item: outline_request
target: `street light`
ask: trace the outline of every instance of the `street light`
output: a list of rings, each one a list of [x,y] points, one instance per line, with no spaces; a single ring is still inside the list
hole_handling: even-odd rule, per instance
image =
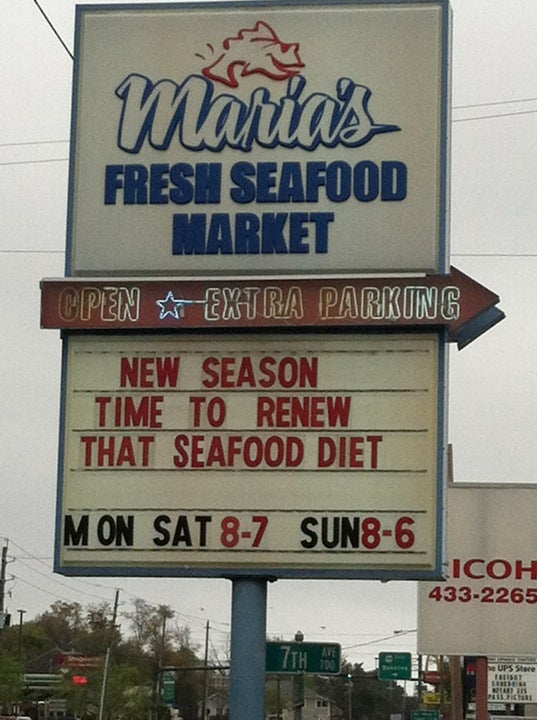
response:
[[[22,654],[22,633],[23,621],[23,617],[27,610],[21,609],[16,610],[19,614],[19,624],[18,647],[18,653],[20,657]]]
[[[352,720],[352,691],[353,687],[352,674],[348,673],[347,676],[348,684],[347,688],[348,696],[348,720]]]
[[[293,693],[294,711],[293,720],[302,720],[302,707],[304,703],[304,673],[293,675]],[[304,642],[304,635],[301,630],[297,630],[294,637],[295,642],[300,643]]]

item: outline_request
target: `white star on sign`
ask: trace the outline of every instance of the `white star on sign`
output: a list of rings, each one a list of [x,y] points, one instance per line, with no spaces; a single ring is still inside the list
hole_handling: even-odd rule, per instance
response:
[[[182,315],[183,301],[175,299],[173,291],[169,291],[165,299],[156,301],[156,304],[161,308],[160,312],[159,319],[165,319],[168,315],[175,319],[180,319]]]

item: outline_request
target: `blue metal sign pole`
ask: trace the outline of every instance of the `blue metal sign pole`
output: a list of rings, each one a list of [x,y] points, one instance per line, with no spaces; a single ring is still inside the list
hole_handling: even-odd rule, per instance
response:
[[[232,580],[231,650],[230,701],[230,720],[264,720],[265,678],[266,614],[267,602],[267,579],[238,578]]]

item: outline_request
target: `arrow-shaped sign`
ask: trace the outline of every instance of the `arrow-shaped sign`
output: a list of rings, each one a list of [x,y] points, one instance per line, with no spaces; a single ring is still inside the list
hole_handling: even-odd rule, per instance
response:
[[[502,319],[504,314],[494,306],[500,301],[498,295],[453,267],[449,274],[393,277],[277,278],[236,278],[216,279],[166,278],[76,278],[46,279],[42,281],[42,328],[104,331],[161,329],[303,327],[313,328],[360,327],[408,328],[415,327],[447,327],[450,339],[463,347]]]
[[[449,323],[448,326],[451,338],[457,342],[459,349],[461,349],[506,317],[502,311],[496,307],[500,297],[457,269],[452,267],[450,276],[460,288],[462,298],[460,315],[458,319]]]

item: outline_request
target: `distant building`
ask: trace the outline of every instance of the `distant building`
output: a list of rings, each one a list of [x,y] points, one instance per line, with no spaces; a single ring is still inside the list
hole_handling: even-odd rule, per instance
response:
[[[229,710],[228,697],[227,693],[221,692],[215,692],[207,697],[206,708],[207,719],[214,720],[226,720],[229,716]],[[201,703],[200,705],[200,713],[201,711]]]
[[[304,705],[302,709],[302,720],[342,720],[344,714],[331,700],[306,688],[304,694]],[[228,693],[216,691],[207,697],[206,706],[206,720],[229,720],[229,710]],[[267,714],[266,720],[294,720],[294,711],[288,700],[282,702],[282,708],[279,714],[272,712]],[[199,716],[201,720],[201,702],[199,708]]]
[[[54,673],[58,671],[62,664],[62,661],[65,656],[69,655],[68,651],[62,650],[57,647],[43,653],[37,657],[30,660],[25,663],[25,673]]]
[[[332,701],[325,697],[310,690],[306,689],[304,695],[304,704],[302,708],[302,720],[340,720],[343,715],[341,711]],[[267,715],[267,720],[293,720],[294,716],[294,710],[289,708],[284,708],[279,715],[274,713]]]

